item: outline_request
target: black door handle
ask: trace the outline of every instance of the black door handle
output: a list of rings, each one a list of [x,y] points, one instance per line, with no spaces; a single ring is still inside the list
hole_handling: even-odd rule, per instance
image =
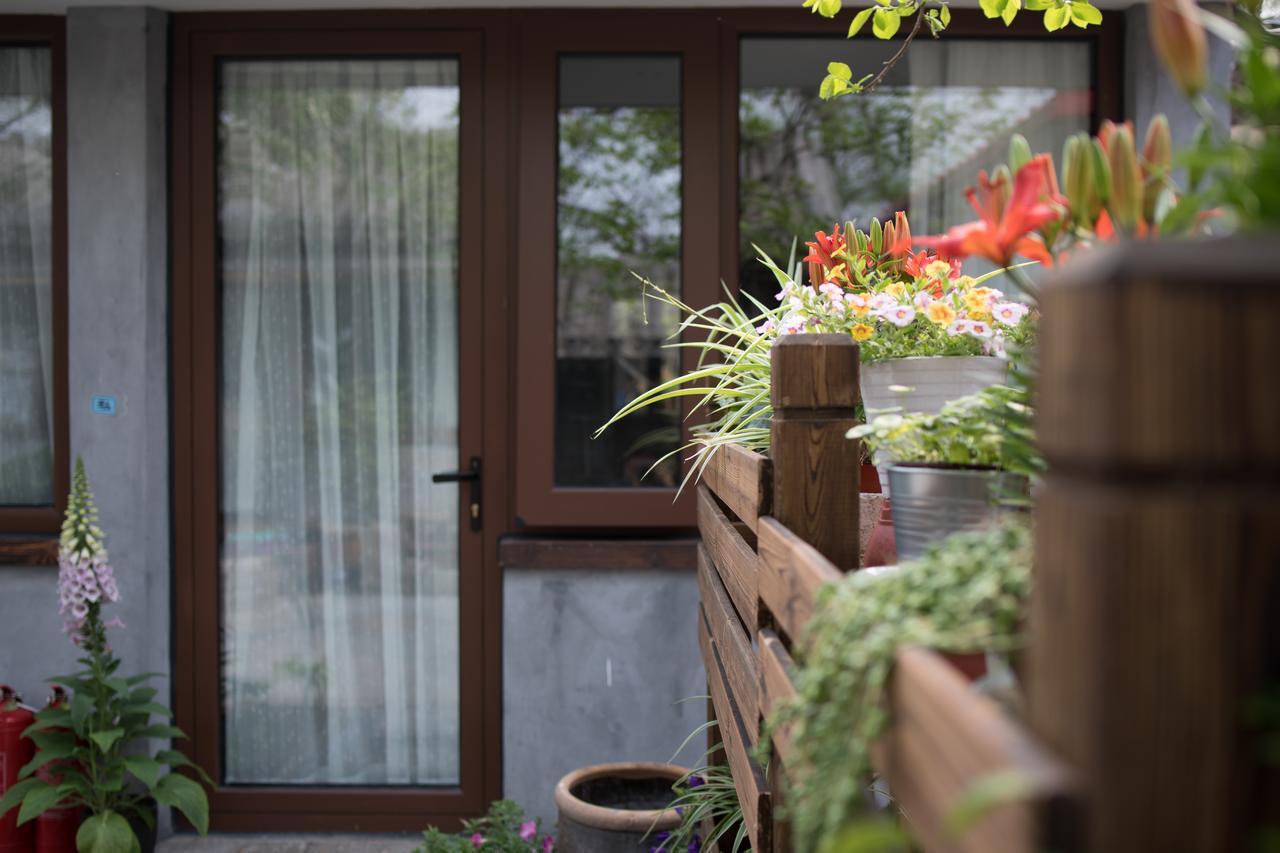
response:
[[[482,465],[480,457],[474,456],[470,458],[469,469],[457,471],[441,472],[432,475],[432,483],[463,482],[470,482],[469,512],[470,518],[470,527],[472,531],[479,531],[481,527],[481,483]]]

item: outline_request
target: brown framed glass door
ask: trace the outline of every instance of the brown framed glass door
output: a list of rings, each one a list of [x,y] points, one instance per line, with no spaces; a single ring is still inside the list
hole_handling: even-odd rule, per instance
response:
[[[481,811],[493,784],[485,754],[484,515],[467,477],[482,457],[484,327],[482,267],[463,260],[481,252],[482,31],[404,27],[388,31],[221,31],[211,28],[190,32],[180,82],[190,94],[174,145],[183,146],[185,231],[175,235],[175,265],[175,335],[187,331],[176,366],[175,401],[186,422],[175,427],[177,500],[179,721],[192,736],[191,753],[218,783],[211,797],[214,826],[226,829],[420,829]]]

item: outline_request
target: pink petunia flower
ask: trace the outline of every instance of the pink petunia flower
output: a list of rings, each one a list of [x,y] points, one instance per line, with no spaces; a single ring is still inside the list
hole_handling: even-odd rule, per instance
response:
[[[471,835],[470,842],[473,848],[478,850],[485,844],[485,837],[480,833],[478,832]]]
[[[542,843],[542,849],[543,853],[551,853],[554,849],[554,840],[552,836],[549,835],[544,837]]]
[[[968,326],[967,331],[970,334],[981,339],[991,338],[992,334],[992,330],[990,325],[984,322],[978,321],[968,321]]]
[[[536,819],[522,823],[519,832],[519,837],[524,841],[533,841],[537,833],[537,824]]]
[[[970,321],[963,319],[958,319],[946,328],[947,333],[952,336],[960,335],[969,331]]]

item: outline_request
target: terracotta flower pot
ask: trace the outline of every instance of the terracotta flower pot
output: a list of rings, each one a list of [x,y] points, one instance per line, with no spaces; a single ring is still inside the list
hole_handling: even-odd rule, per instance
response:
[[[559,814],[556,850],[560,853],[632,853],[650,848],[646,835],[676,828],[681,822],[680,814],[666,806],[676,797],[671,786],[688,771],[676,765],[657,763],[612,763],[592,766],[573,771],[558,781],[554,795]]]

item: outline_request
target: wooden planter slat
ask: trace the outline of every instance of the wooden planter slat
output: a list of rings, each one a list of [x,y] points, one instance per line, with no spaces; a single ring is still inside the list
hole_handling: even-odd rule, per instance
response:
[[[738,518],[754,531],[757,527],[759,517],[768,513],[771,509],[772,481],[772,471],[769,459],[757,453],[735,445],[725,445],[716,450],[702,475],[702,480]]]
[[[755,631],[758,615],[758,557],[753,547],[743,536],[738,524],[731,523],[706,485],[698,485],[698,524],[703,543],[739,615],[749,631]]]
[[[779,705],[795,695],[793,683],[794,661],[776,633],[768,628],[759,631],[757,643],[760,659],[760,702],[762,718],[767,719]],[[793,756],[793,748],[787,727],[774,729],[771,735],[775,757],[785,765],[791,765]]]
[[[816,550],[773,518],[763,518],[758,529],[760,554],[759,597],[788,637],[794,640],[811,616],[817,591],[824,583],[840,581],[843,573]]]
[[[703,609],[730,689],[741,714],[744,726],[751,744],[757,743],[759,730],[758,667],[748,634],[742,624],[711,560],[707,549],[700,545],[698,549],[698,582]]]
[[[708,683],[722,744],[731,771],[752,846],[753,851],[771,851],[773,815],[770,790],[763,772],[749,753],[749,741],[741,713],[730,692],[728,679],[710,631],[708,613],[700,607],[699,640],[707,673]]]
[[[974,853],[1022,853],[1070,849],[1070,840],[1061,836],[1079,821],[1072,820],[1070,774],[1045,752],[993,700],[977,692],[953,666],[935,652],[923,649],[904,649],[897,656],[890,686],[891,726],[872,753],[879,773],[886,778],[894,797],[926,850]],[[993,774],[1017,776],[1019,797],[989,808],[959,836],[950,830],[946,823],[975,784]]]

